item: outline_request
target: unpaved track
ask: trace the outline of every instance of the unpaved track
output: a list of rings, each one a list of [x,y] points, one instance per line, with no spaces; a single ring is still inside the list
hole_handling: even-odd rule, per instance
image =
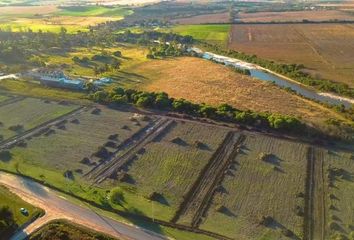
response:
[[[239,133],[230,131],[217,151],[215,152],[210,161],[186,196],[180,207],[171,222],[176,222],[182,217],[187,215],[192,216],[191,227],[198,228],[201,220],[203,216],[208,209],[210,201],[217,186],[221,182],[227,168],[237,152],[237,147],[242,141],[243,137]]]
[[[16,234],[13,239],[23,239],[23,237],[31,233],[49,221],[56,219],[65,219],[77,224],[82,225],[90,229],[104,233],[120,239],[142,239],[147,240],[166,239],[165,237],[137,227],[128,225],[109,218],[105,217],[99,215],[91,209],[73,203],[65,199],[58,193],[28,179],[6,173],[0,172],[0,184],[5,185],[9,190],[34,206],[41,208],[46,212],[45,216],[31,224],[21,233]]]
[[[131,148],[126,151],[122,156],[118,156],[112,159],[108,164],[103,166],[101,170],[100,168],[97,173],[95,173],[94,177],[96,182],[99,183],[103,181],[114,173],[118,172],[121,167],[136,155],[139,150],[140,150],[146,145],[152,141],[158,136],[163,133],[163,131],[171,125],[174,121],[163,119],[162,118],[159,122],[150,129],[133,144]]]

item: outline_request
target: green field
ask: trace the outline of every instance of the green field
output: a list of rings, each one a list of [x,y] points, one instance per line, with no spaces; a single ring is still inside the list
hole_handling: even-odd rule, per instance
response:
[[[36,208],[28,203],[25,202],[18,197],[12,193],[6,188],[4,186],[0,186],[0,210],[4,207],[8,207],[8,211],[12,212],[12,218],[14,222],[17,226],[18,227],[29,221],[32,218],[38,214],[42,212],[43,211],[37,208]],[[23,215],[20,211],[20,208],[26,208],[29,212],[28,216]],[[0,239],[6,239],[7,236],[3,233],[3,229],[0,229]],[[2,223],[2,219],[0,217],[0,224]]]
[[[224,190],[217,192],[214,196],[205,221],[202,223],[201,228],[207,230],[220,233],[235,239],[281,239],[283,229],[288,229],[294,233],[297,237],[302,238],[303,224],[303,218],[296,215],[295,210],[297,206],[303,209],[304,205],[303,199],[295,196],[301,192],[304,193],[305,189],[306,163],[306,157],[308,146],[304,144],[284,141],[260,135],[246,135],[246,139],[241,149],[241,153],[237,155],[234,163],[228,171],[222,184]],[[271,216],[275,221],[267,227],[259,223],[262,216]],[[259,156],[263,153],[272,155],[266,161],[262,161]]]
[[[129,15],[133,13],[133,11],[125,8],[119,7],[114,7],[94,6],[72,6],[68,7],[62,7],[58,13],[59,15],[66,16],[77,16],[75,17],[92,16],[117,17],[123,17],[127,15]]]
[[[25,98],[25,99],[0,107],[0,122],[2,123],[0,127],[0,135],[5,139],[12,137],[20,133],[31,129],[50,120],[61,116],[74,110],[78,106],[72,105],[66,105],[55,103],[47,103],[43,100],[31,98]],[[18,129],[12,130],[10,128],[18,125]]]
[[[145,147],[145,152],[136,159],[129,168],[128,173],[134,181],[134,186],[139,194],[144,196],[148,196],[154,192],[162,194],[162,198],[156,202],[169,207],[169,211],[162,217],[166,220],[170,220],[189,189],[196,180],[204,166],[206,165],[227,134],[226,130],[190,123],[186,123],[176,122],[171,129],[160,138],[152,142]],[[174,143],[173,140],[179,138],[181,143]],[[198,142],[203,145],[202,149],[195,144]]]
[[[228,38],[230,29],[230,25],[225,24],[221,24],[219,25],[184,25],[176,26],[172,28],[172,31],[182,35],[189,35],[198,40],[214,43],[221,45],[225,45]]]

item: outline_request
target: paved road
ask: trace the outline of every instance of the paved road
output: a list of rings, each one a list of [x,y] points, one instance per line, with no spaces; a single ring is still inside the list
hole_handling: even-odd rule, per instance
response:
[[[0,172],[0,184],[4,185],[9,188],[9,190],[19,196],[24,200],[46,211],[45,216],[39,219],[25,228],[22,232],[17,233],[12,239],[22,239],[49,221],[56,219],[65,219],[87,227],[91,229],[111,235],[120,239],[132,239],[155,240],[167,239],[160,235],[156,234],[144,229],[122,223],[109,218],[100,216],[93,211],[85,207],[77,205],[65,199],[58,193],[39,184],[28,179],[6,173]]]

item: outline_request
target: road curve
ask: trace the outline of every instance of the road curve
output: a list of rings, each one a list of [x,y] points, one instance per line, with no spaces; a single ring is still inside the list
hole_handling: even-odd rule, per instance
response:
[[[166,237],[132,225],[124,224],[110,218],[101,216],[92,210],[73,203],[67,200],[58,193],[31,180],[7,173],[0,172],[0,184],[5,186],[12,192],[33,205],[42,209],[46,212],[45,216],[37,220],[28,226],[22,231],[17,233],[12,239],[23,239],[49,221],[56,219],[65,219],[77,224],[82,225],[90,229],[104,233],[120,239],[155,240],[167,239]]]

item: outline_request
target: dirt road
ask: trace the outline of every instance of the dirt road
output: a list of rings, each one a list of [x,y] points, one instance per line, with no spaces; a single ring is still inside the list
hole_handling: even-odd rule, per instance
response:
[[[17,240],[23,239],[44,224],[55,219],[65,219],[77,224],[82,225],[93,230],[108,234],[119,239],[142,239],[147,240],[166,239],[165,237],[135,226],[122,223],[112,219],[98,215],[96,212],[85,207],[73,203],[66,199],[58,193],[28,179],[6,173],[0,172],[0,184],[5,185],[10,191],[19,196],[25,201],[29,202],[35,206],[41,208],[46,212],[45,216],[39,219],[25,228],[22,232],[17,233],[12,239]]]

